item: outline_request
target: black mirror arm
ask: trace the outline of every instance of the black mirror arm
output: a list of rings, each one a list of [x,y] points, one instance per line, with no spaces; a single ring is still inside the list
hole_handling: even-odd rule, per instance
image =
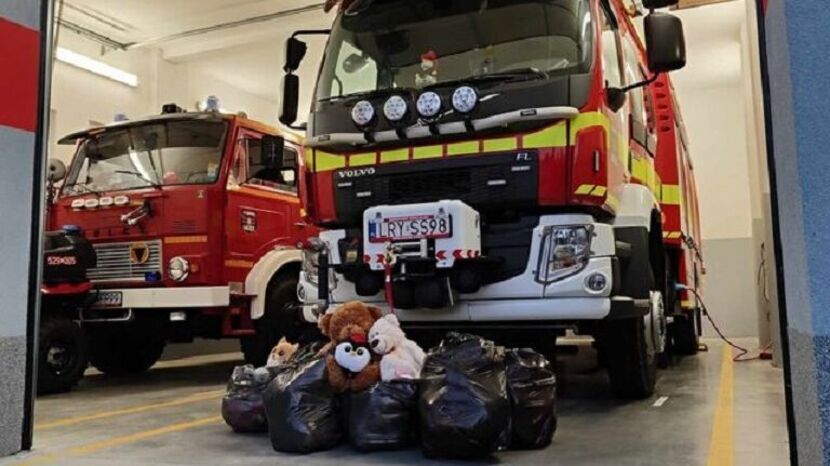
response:
[[[651,77],[643,81],[629,85],[620,89],[621,92],[626,93],[632,90],[650,85],[656,81],[660,75],[660,73],[654,73]]]

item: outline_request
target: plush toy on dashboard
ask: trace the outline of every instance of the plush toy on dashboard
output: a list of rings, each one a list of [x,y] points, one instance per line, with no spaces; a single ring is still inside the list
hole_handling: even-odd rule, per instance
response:
[[[438,55],[434,50],[430,50],[421,55],[421,63],[419,71],[415,75],[415,86],[418,90],[438,83]]]
[[[368,348],[368,333],[374,324],[382,315],[382,310],[357,301],[353,301],[342,305],[322,316],[318,324],[321,331],[331,341],[320,351],[326,355],[326,370],[329,383],[336,392],[355,391],[362,391],[372,386],[380,380],[380,372],[378,360]]]
[[[424,351],[413,341],[407,338],[400,326],[400,322],[395,315],[390,314],[383,317],[374,324],[369,333],[369,344],[374,352],[382,356],[380,364],[381,377],[383,381],[406,379],[419,379],[425,356]]]

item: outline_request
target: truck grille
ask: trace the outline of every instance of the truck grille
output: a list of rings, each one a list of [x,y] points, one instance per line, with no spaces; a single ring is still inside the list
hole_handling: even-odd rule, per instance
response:
[[[147,273],[162,273],[162,254],[161,241],[119,243],[94,244],[94,248],[97,255],[97,266],[87,271],[87,276],[92,282],[111,281],[145,281]]]

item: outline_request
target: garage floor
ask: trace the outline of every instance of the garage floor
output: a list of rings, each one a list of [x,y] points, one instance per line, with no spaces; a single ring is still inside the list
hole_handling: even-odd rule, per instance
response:
[[[733,363],[719,342],[709,341],[710,351],[684,361],[661,374],[656,397],[640,402],[622,403],[610,397],[603,373],[595,370],[595,356],[589,347],[582,345],[577,355],[562,357],[560,424],[553,446],[541,451],[499,453],[488,463],[590,465],[788,465],[788,452],[782,374],[765,361]],[[416,448],[405,452],[362,455],[345,446],[333,451],[306,456],[279,455],[273,451],[266,436],[242,436],[231,433],[219,416],[219,398],[232,367],[238,362],[238,354],[222,354],[161,363],[147,375],[133,380],[109,379],[96,374],[88,375],[74,393],[38,399],[34,452],[3,460],[0,464],[123,465],[155,464],[183,465],[364,464],[429,464]]]

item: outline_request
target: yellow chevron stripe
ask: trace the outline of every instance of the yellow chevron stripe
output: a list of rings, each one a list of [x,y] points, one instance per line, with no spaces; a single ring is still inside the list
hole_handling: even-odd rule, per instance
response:
[[[595,185],[589,185],[585,184],[587,185],[580,185],[575,192],[576,195],[587,195],[593,191],[595,187]]]
[[[439,158],[443,156],[443,145],[435,145],[433,146],[427,146],[415,147],[413,154],[413,159],[420,159]]]
[[[477,154],[479,151],[479,141],[469,141],[467,142],[454,143],[448,145],[447,152],[449,156],[461,155],[470,154]]]
[[[354,154],[349,156],[349,167],[355,167],[372,165],[376,165],[376,153],[372,152],[373,153]]]

